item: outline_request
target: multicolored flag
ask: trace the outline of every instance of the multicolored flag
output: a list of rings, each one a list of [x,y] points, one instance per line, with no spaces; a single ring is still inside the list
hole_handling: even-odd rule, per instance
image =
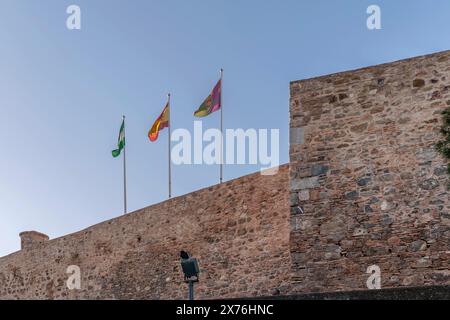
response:
[[[170,102],[168,102],[161,114],[155,122],[150,130],[148,134],[148,136],[151,142],[153,142],[157,141],[159,134],[159,132],[163,130],[164,128],[168,128],[169,127],[170,119]]]
[[[199,108],[194,114],[195,117],[205,117],[221,109],[222,105],[221,99],[222,81],[223,80],[219,80],[209,96],[208,96]]]
[[[119,134],[118,141],[118,149],[112,151],[112,156],[115,158],[119,157],[121,153],[125,146],[125,119],[123,119]]]

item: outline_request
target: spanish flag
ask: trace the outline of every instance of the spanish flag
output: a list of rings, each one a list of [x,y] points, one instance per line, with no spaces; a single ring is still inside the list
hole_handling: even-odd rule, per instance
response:
[[[161,114],[155,122],[148,134],[148,136],[151,142],[155,142],[158,138],[159,132],[163,130],[164,128],[168,128],[169,127],[170,119],[170,103],[168,102]]]

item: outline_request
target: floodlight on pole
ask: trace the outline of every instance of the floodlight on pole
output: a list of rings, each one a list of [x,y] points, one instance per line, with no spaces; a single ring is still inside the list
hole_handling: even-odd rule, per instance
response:
[[[181,264],[184,275],[184,279],[185,283],[188,283],[189,287],[189,300],[194,300],[194,283],[199,282],[199,272],[200,272],[199,268],[198,261],[196,258],[192,258],[186,251],[182,251],[180,252]]]

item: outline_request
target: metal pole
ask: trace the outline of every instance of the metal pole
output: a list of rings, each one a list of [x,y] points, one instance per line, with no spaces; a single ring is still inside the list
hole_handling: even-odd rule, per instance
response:
[[[220,147],[220,184],[224,183],[223,182],[223,166],[224,160],[223,153],[223,143],[224,139],[223,132],[223,94],[222,90],[223,80],[223,69],[221,69],[220,72],[220,83],[221,81],[220,88],[220,100],[221,98],[220,105],[221,103],[220,108],[221,112],[220,121],[221,140]]]
[[[169,200],[172,196],[172,185],[171,160],[171,103],[170,105],[171,99],[171,95],[169,92],[168,96],[169,118],[168,138],[168,180],[169,196]]]
[[[126,173],[126,138],[123,139],[125,139],[125,143],[123,153],[123,164],[124,182],[124,214],[127,214],[127,192]],[[124,138],[125,136],[125,116],[123,116],[124,128]]]
[[[193,301],[194,299],[194,283],[193,281],[189,281],[189,300]]]

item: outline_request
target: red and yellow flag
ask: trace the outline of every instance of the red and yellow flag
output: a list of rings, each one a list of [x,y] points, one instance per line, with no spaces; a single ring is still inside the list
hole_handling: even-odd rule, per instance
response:
[[[168,128],[169,126],[170,114],[170,105],[168,102],[167,104],[160,116],[158,118],[153,125],[148,134],[148,136],[151,142],[153,142],[157,141],[159,134],[159,132],[163,130],[164,128]]]

